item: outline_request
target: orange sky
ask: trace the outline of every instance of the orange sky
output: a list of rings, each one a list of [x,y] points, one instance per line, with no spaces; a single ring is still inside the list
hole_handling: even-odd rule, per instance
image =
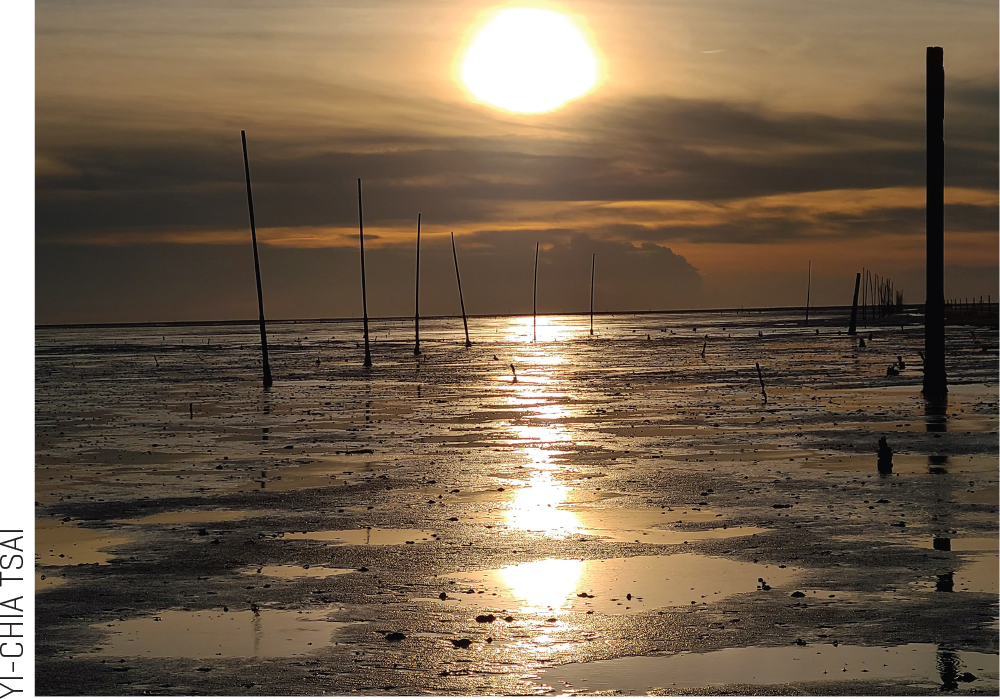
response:
[[[853,273],[865,265],[905,283],[914,302],[922,300],[923,200],[923,53],[926,45],[944,45],[947,81],[947,296],[987,294],[997,286],[997,6],[989,1],[947,5],[925,0],[850,2],[580,2],[503,4],[461,1],[283,2],[167,1],[153,5],[114,0],[78,5],[42,0],[37,5],[37,237],[39,322],[133,319],[114,300],[130,294],[149,299],[150,319],[175,320],[194,314],[252,316],[254,303],[211,306],[222,288],[247,283],[243,270],[196,273],[196,265],[158,268],[156,259],[221,260],[249,245],[238,130],[247,129],[265,279],[285,285],[311,249],[339,261],[357,253],[355,178],[365,178],[368,244],[393,256],[412,248],[416,214],[422,212],[429,241],[454,231],[462,246],[499,265],[536,239],[558,259],[562,251],[600,245],[609,270],[627,269],[626,259],[663,257],[699,283],[645,294],[671,276],[650,265],[648,280],[621,279],[622,304],[675,306],[799,304],[801,270],[813,259],[817,303],[845,303]],[[564,12],[583,30],[599,56],[600,82],[591,93],[544,114],[511,114],[472,100],[457,76],[463,50],[483,20],[503,6],[533,6]],[[152,275],[172,284],[202,288],[199,305],[167,304],[136,280]],[[329,316],[355,314],[360,299],[348,278],[330,280]],[[62,295],[68,277],[79,291],[71,301]],[[496,297],[483,305],[513,313]],[[121,275],[122,265],[147,272]],[[549,274],[577,274],[554,266]]]

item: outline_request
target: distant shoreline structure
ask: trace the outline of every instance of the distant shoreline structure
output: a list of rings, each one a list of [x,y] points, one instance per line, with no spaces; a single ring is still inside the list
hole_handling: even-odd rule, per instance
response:
[[[228,326],[255,325],[258,321],[254,319],[231,319],[226,320],[157,321],[143,322],[35,324],[36,329],[139,327]],[[780,307],[724,308],[695,309],[594,311],[594,316],[634,315],[638,316],[661,315],[674,315],[700,313],[730,313],[743,314],[767,312],[786,312],[805,311],[805,306],[786,306]],[[346,323],[363,321],[359,317],[329,318],[284,319],[269,320],[268,324]],[[509,317],[531,317],[531,313],[513,313],[509,314],[469,314],[468,317],[483,319]],[[811,312],[821,311],[841,311],[850,313],[851,305],[833,305],[831,306],[811,306]],[[385,317],[370,317],[370,321],[381,321],[412,322],[412,316],[389,316]],[[574,316],[589,317],[589,311],[575,311],[573,312],[554,312],[538,314],[544,316]],[[461,319],[461,315],[445,315],[425,316],[421,315],[421,320],[432,320]],[[922,312],[923,304],[905,305],[903,313]]]

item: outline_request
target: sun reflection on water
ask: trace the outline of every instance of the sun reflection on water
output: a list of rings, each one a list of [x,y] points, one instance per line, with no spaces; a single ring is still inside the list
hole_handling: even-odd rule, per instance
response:
[[[548,610],[557,611],[567,605],[567,601],[576,590],[584,565],[584,560],[547,559],[508,567],[500,570],[500,575],[503,581],[511,590],[513,596],[522,602],[522,611],[539,611]]]
[[[566,502],[570,488],[553,480],[552,471],[540,471],[533,474],[529,483],[518,491],[514,498],[510,509],[503,514],[508,526],[525,531],[541,532],[553,538],[562,538],[582,532],[581,523],[575,512],[560,509],[558,506]]]
[[[568,340],[574,335],[585,332],[583,325],[578,320],[563,316],[538,316],[534,319],[529,316],[511,318],[507,330],[506,340],[510,342],[523,342],[527,343],[538,342],[562,342]]]
[[[565,404],[568,395],[563,392],[559,372],[565,358],[556,349],[558,345],[537,346],[515,359],[517,364],[530,366],[511,386],[513,390],[508,399],[509,404],[519,408],[520,416],[505,426],[512,434],[511,443],[518,445],[525,459],[525,467],[532,472],[526,484],[519,489],[503,518],[509,526],[525,531],[539,532],[554,538],[563,538],[581,532],[581,524],[577,514],[558,508],[569,499],[571,488],[558,480],[558,472],[565,467],[554,459],[564,452],[558,450],[571,441],[572,436],[563,421],[569,416]],[[565,325],[550,317],[539,318],[539,329],[544,330],[542,338],[557,339],[567,332]],[[530,318],[514,318],[509,327],[509,339],[531,339],[532,325]],[[549,562],[555,569],[569,562]],[[579,574],[579,565],[574,570]]]

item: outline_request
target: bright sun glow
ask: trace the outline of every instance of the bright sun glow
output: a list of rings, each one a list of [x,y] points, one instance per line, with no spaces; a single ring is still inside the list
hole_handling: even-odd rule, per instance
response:
[[[471,92],[482,101],[512,112],[534,113],[552,110],[590,90],[597,79],[597,64],[593,53],[577,28],[564,16],[548,10],[517,8],[502,11],[478,34],[467,53],[461,71],[463,80]]]

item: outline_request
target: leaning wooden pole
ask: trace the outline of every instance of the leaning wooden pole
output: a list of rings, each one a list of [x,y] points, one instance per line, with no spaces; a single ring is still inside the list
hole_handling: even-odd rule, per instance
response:
[[[457,254],[454,238],[454,234],[452,231],[451,238],[456,275],[459,291],[463,323],[466,340],[465,345],[468,349],[472,344],[469,337],[467,319],[462,291]]]
[[[257,242],[255,230],[255,221],[250,174],[248,160],[245,130],[241,130],[242,143],[249,212],[255,271],[259,318],[263,371],[263,384],[266,389],[272,386],[272,376],[269,364],[261,283]]]
[[[418,213],[416,247],[416,254],[415,309],[414,321],[415,325],[415,340],[414,355],[420,355],[419,320],[419,291],[420,261],[420,234],[421,214]]]
[[[807,282],[807,299],[805,315],[805,325],[808,326],[809,316],[809,312],[811,292],[811,259],[808,263]]]
[[[596,261],[596,253],[592,253],[592,277],[591,282],[590,305],[590,335],[593,335],[594,297],[594,284]]]
[[[533,288],[533,342],[537,340],[536,312],[537,312],[536,302],[537,294],[537,271],[538,257],[539,243],[536,241],[536,246],[534,267]]]
[[[925,397],[932,400],[943,400],[947,395],[947,382],[945,370],[944,277],[944,103],[945,77],[943,65],[943,48],[929,46],[926,51],[926,160],[926,278],[925,333],[923,391]]]
[[[361,264],[361,274],[363,305],[363,321],[365,352],[364,367],[371,367],[372,363],[369,340],[369,328],[366,297],[366,284],[363,223],[362,181],[359,177],[358,182],[359,222],[360,250]]]
[[[856,335],[858,308],[859,293],[861,282],[861,273],[859,272],[856,276],[856,280],[853,298],[852,308],[848,335]]]

